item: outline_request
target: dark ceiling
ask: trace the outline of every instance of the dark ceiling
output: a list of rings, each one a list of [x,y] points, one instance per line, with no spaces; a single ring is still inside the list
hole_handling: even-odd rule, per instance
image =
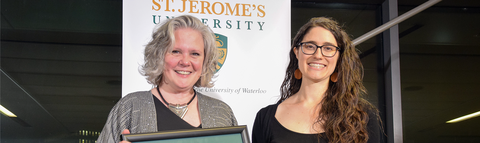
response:
[[[111,108],[121,96],[122,36],[122,0],[58,0],[54,1],[32,0],[1,0],[1,78],[0,101],[1,105],[10,107],[20,118],[13,120],[1,116],[0,142],[25,138],[40,138],[53,142],[57,140],[73,138],[82,130],[100,131]],[[455,124],[446,124],[445,121],[462,115],[480,110],[480,97],[475,89],[480,88],[480,65],[480,7],[480,0],[444,0],[423,12],[399,24],[400,39],[401,71],[404,142],[480,142],[480,119],[476,118]],[[355,38],[375,28],[377,11],[383,0],[292,0],[292,34],[311,17],[320,16],[332,17],[346,26],[348,32]],[[368,100],[378,104],[376,57],[375,47],[376,39],[374,38],[356,47],[363,53],[362,61],[365,65],[365,84],[369,90]],[[399,0],[399,15],[425,2],[426,0]]]

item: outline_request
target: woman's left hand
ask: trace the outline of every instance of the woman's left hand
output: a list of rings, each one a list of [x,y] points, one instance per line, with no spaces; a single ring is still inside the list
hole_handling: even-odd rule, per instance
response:
[[[130,131],[127,129],[126,129],[122,131],[122,134],[130,134]],[[130,143],[132,142],[124,141],[122,141],[120,142],[118,143]]]

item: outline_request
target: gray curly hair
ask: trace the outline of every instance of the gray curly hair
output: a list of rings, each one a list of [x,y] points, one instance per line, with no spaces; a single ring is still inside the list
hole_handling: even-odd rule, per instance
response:
[[[213,87],[214,83],[212,79],[216,71],[216,68],[218,56],[218,51],[216,47],[216,41],[215,36],[212,30],[198,19],[192,16],[187,15],[183,15],[167,20],[159,27],[153,32],[151,41],[146,45],[144,53],[144,63],[141,67],[140,73],[147,78],[148,83],[158,86],[162,80],[163,73],[165,61],[165,54],[173,48],[175,42],[175,38],[174,31],[180,28],[191,28],[198,31],[202,34],[204,42],[204,51],[205,55],[204,59],[203,64],[202,74],[195,84],[194,86],[199,87]]]

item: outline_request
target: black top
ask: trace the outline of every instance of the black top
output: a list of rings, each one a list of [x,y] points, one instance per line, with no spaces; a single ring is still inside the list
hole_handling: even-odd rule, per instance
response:
[[[154,101],[156,110],[157,118],[157,127],[158,131],[175,130],[182,129],[186,129],[201,128],[201,123],[199,127],[195,127],[191,125],[182,119],[174,113],[167,108],[159,99],[154,96]]]
[[[315,142],[326,143],[327,141],[323,138],[319,138],[319,135],[320,134],[305,134],[292,131],[286,128],[282,125],[280,124],[276,118],[272,118],[270,126],[271,126],[271,130],[273,131],[271,134],[271,142],[274,143],[279,143],[283,142],[288,143],[311,143]],[[321,133],[320,135],[324,135],[324,133]],[[321,139],[320,140],[320,141],[317,140]]]
[[[325,133],[315,134],[304,134],[292,131],[288,129],[281,125],[275,117],[276,110],[279,104],[273,104],[275,105],[270,105],[262,109],[257,113],[254,124],[252,134],[252,139],[253,143],[307,143],[328,143],[328,139],[325,137]],[[382,134],[379,122],[375,116],[372,111],[368,111],[369,117],[371,117],[367,125],[367,129],[369,136],[368,143],[376,143],[380,142],[380,135]]]

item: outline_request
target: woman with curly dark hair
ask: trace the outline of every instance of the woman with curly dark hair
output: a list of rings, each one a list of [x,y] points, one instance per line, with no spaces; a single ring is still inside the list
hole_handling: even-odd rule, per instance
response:
[[[337,22],[329,18],[319,17],[312,19],[300,28],[293,41],[290,53],[290,61],[286,71],[285,78],[281,86],[281,99],[276,104],[265,107],[258,112],[255,121],[252,135],[254,143],[273,142],[280,143],[295,142],[367,143],[380,142],[381,128],[377,109],[367,101],[360,97],[367,92],[362,83],[363,75],[363,66],[357,52],[348,35]]]

